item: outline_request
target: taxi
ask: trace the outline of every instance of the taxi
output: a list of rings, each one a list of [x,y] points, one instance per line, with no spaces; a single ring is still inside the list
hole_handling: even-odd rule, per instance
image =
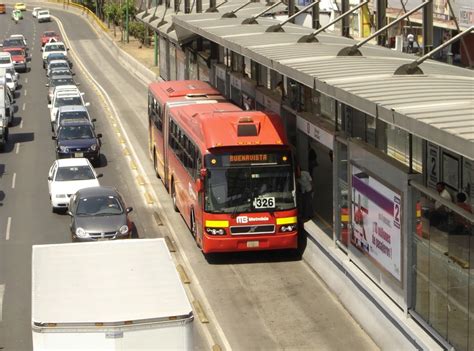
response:
[[[14,8],[15,10],[26,11],[26,7],[25,3],[15,3]]]

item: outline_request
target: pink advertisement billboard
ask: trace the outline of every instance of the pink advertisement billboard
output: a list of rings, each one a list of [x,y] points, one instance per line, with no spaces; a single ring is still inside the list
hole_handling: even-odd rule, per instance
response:
[[[352,191],[351,222],[352,226],[351,235],[351,244],[392,275],[399,281],[401,281],[401,219],[402,211],[400,195],[355,166],[352,166]]]

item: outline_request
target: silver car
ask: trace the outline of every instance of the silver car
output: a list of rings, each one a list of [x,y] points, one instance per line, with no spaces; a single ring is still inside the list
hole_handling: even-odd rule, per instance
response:
[[[133,209],[130,207],[125,207],[121,195],[112,187],[99,186],[95,187],[85,188],[78,191],[72,196],[70,200],[68,213],[71,217],[71,221],[70,228],[73,241],[80,242],[130,238],[132,233],[132,223],[127,216]]]

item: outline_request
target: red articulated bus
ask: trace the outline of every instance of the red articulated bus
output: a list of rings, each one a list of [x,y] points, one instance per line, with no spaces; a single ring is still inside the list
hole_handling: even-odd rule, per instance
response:
[[[158,165],[158,173],[162,178],[172,197],[175,210],[180,211],[203,253],[297,248],[297,216],[293,160],[290,148],[287,142],[283,125],[278,115],[256,111],[244,111],[232,104],[208,98],[207,102],[194,100],[191,104],[176,104],[163,100],[162,117],[161,138],[155,137],[156,131],[150,132],[152,150],[156,155],[154,159],[162,160],[163,172]],[[150,87],[150,95],[157,96],[152,92],[160,89],[153,83]],[[150,129],[157,129],[153,122]]]
[[[181,105],[205,103],[209,103],[226,102],[225,98],[215,89],[207,83],[197,80],[190,80],[186,81],[177,81],[155,82],[150,84],[148,90],[148,105],[149,127],[149,147],[150,155],[153,161],[156,174],[160,178],[165,179],[164,158],[164,139],[163,135],[164,121],[163,117],[168,113],[170,108]]]

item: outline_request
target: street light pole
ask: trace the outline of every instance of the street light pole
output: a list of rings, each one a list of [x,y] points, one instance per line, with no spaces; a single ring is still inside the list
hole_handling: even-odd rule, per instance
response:
[[[129,43],[129,9],[128,0],[126,0],[126,42]]]

